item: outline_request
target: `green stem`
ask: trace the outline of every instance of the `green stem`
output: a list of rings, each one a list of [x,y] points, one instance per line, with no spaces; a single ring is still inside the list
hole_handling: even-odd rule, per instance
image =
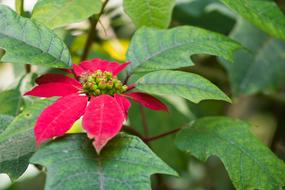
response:
[[[24,14],[24,0],[16,0],[15,2],[16,12],[21,16],[25,15]],[[25,64],[25,68],[26,74],[30,73],[31,71],[31,65],[29,64]]]
[[[103,4],[101,10],[97,16],[96,19],[94,16],[90,17],[90,22],[91,24],[88,35],[83,52],[82,56],[81,57],[81,61],[85,60],[88,56],[90,52],[92,46],[93,40],[95,36],[96,27],[99,22],[99,20],[104,11],[105,8],[109,0],[106,0]]]
[[[16,11],[19,15],[23,16],[24,10],[24,0],[16,0],[15,3]]]

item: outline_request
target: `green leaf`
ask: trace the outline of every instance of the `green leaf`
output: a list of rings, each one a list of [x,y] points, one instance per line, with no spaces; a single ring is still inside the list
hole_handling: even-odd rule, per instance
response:
[[[278,38],[285,40],[285,17],[281,10],[279,8],[277,4],[272,0],[241,0],[237,1],[227,0],[221,0],[221,2],[222,2],[242,16],[262,30],[275,37]]]
[[[179,148],[190,153],[194,156],[201,160],[206,161],[209,156],[218,156],[223,163],[236,189],[241,190],[249,189],[272,190],[282,189],[285,184],[285,167],[284,162],[280,160],[265,146],[250,133],[250,125],[242,121],[224,117],[208,117],[197,120],[191,127],[185,128],[179,132],[176,138],[176,143]]]
[[[9,91],[4,91],[0,93],[0,99],[1,105],[0,110],[0,114],[3,114],[15,116],[18,114],[23,103],[23,99],[20,92],[18,88],[17,89],[7,90]]]
[[[72,0],[74,1],[66,0],[38,0],[32,11],[32,19],[44,24],[48,27],[53,29],[62,26],[76,22],[82,21],[82,20],[86,19],[92,15],[100,12],[102,4],[101,0]]]
[[[172,11],[175,4],[175,0],[146,0],[142,1],[132,0],[124,0],[123,2],[124,10],[130,17],[135,25],[138,27],[145,26],[157,28],[166,28],[169,26],[171,19]]]
[[[166,30],[143,28],[137,31],[131,42],[127,55],[127,59],[132,62],[127,68],[129,73],[138,72],[142,72],[169,69],[174,69],[193,65],[190,56],[197,54],[207,54],[220,56],[228,60],[232,60],[232,55],[235,50],[241,47],[239,44],[228,38],[220,34],[208,31],[200,28],[189,26],[184,26]]]
[[[160,173],[172,175],[176,175],[176,172],[170,168],[160,159],[137,137],[123,134],[120,134],[107,144],[99,156],[95,151],[91,141],[86,136],[86,134],[78,134],[76,135],[70,135],[55,141],[44,146],[34,154],[30,161],[35,164],[40,164],[47,167],[48,173],[45,188],[47,190],[56,190],[67,189],[71,190],[84,189],[94,189],[123,190],[128,189],[145,190],[150,189],[149,176],[155,173]]]
[[[216,86],[206,79],[196,74],[183,72],[179,71],[159,71],[155,72],[152,72],[145,75],[138,80],[136,84],[136,88],[141,91],[146,92],[151,94],[164,95],[175,95],[180,96],[189,100],[195,103],[197,103],[203,100],[209,99],[218,100],[225,100],[223,101],[231,102],[230,98],[226,95]]]
[[[0,173],[6,173],[13,179],[15,179],[21,175],[26,169],[28,165],[28,161],[31,156],[35,150],[35,143],[33,130],[35,122],[42,110],[49,105],[53,101],[46,99],[44,100],[40,100],[34,103],[29,107],[28,107],[19,115],[13,120],[3,133],[0,134]]]
[[[0,134],[3,132],[12,121],[14,118],[13,116],[8,115],[0,114]]]
[[[25,64],[33,64],[44,65],[52,67],[67,67],[71,65],[71,59],[68,48],[66,46],[60,38],[56,36],[57,35],[44,26],[27,18],[22,17],[18,15],[12,10],[8,7],[4,5],[0,5],[0,48],[3,48],[5,51],[5,55],[1,59],[2,62],[7,62]]]
[[[190,121],[190,118],[186,116],[179,111],[167,101],[163,100],[164,103],[167,103],[169,111],[167,112],[156,111],[144,108],[145,117],[147,118],[147,122],[149,131],[148,132],[148,136],[155,136],[165,132],[171,131],[184,125]],[[154,152],[168,164],[173,168],[177,170],[183,170],[187,166],[186,155],[177,148],[174,143],[174,135],[172,136],[168,136],[149,142],[149,144]],[[132,127],[143,134],[144,134],[143,125],[141,114],[141,106],[137,103],[133,102],[128,114],[130,125]],[[160,147],[167,147],[166,149]]]
[[[271,90],[275,90],[284,86],[285,84],[285,76],[283,71],[285,70],[285,58],[284,54],[285,48],[285,42],[276,39],[269,36],[255,27],[241,19],[238,22],[231,35],[232,38],[238,41],[251,51],[240,51],[236,53],[235,58],[233,63],[231,64],[225,61],[222,62],[229,74],[230,79],[233,92],[235,95],[246,94],[252,94],[260,91]]]

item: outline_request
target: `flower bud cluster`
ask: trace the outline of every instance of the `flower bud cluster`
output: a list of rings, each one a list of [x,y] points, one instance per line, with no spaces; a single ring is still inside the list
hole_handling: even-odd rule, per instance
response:
[[[112,96],[115,94],[120,94],[124,93],[127,89],[127,85],[123,85],[121,81],[117,79],[117,76],[112,76],[114,75],[110,72],[98,70],[94,73],[86,73],[81,75],[80,77],[80,81],[83,87],[83,92],[87,94],[89,96],[98,96],[102,94],[107,94]]]

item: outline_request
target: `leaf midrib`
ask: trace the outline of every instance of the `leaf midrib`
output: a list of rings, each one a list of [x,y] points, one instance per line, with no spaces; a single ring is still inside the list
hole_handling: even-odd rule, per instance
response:
[[[207,88],[203,89],[204,88],[200,88],[196,86],[185,84],[169,83],[151,83],[147,82],[149,83],[140,83],[137,85],[144,86],[148,86],[146,85],[153,86],[174,86],[172,87],[182,86],[186,88],[186,89],[190,91],[192,89],[188,89],[187,87],[197,89],[201,91],[205,91],[215,95],[217,94],[216,92],[212,91]],[[138,87],[139,89],[139,86]]]
[[[188,43],[195,42],[193,43],[205,42],[203,41],[207,40],[207,42],[213,42],[217,43],[222,41],[220,40],[214,40],[211,38],[204,38],[206,39],[196,40],[186,40],[182,42],[178,43],[173,46],[170,46],[160,50],[143,59],[144,60],[139,60],[136,53],[132,53],[135,57],[135,58],[139,64],[136,64],[138,65],[132,68],[138,68],[143,67],[143,64],[153,59],[155,59],[155,57],[159,56],[169,51],[170,51],[175,48],[181,48],[183,46],[191,45]],[[194,54],[193,53],[189,52],[190,56]],[[178,32],[175,32],[173,36],[177,36],[175,34]],[[148,47],[144,45],[144,46],[148,48]],[[234,48],[237,49],[238,47]],[[225,56],[221,56],[224,57],[225,59]],[[176,41],[175,39],[174,41]],[[145,42],[144,44],[146,44]],[[202,51],[201,53],[203,53]]]

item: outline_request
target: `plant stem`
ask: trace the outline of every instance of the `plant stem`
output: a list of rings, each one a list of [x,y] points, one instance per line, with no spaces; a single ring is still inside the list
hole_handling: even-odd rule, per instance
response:
[[[125,85],[126,85],[130,77],[130,73],[129,75],[128,73],[123,83]]]
[[[90,19],[90,21],[91,25],[89,31],[89,32],[85,45],[82,56],[81,57],[81,61],[86,59],[88,56],[90,52],[90,48],[91,49],[94,37],[95,37],[96,27],[99,22],[99,20],[104,11],[105,8],[109,0],[105,0],[105,1],[102,6],[101,10],[95,19],[93,15]]]
[[[24,0],[16,0],[15,2],[16,12],[21,16],[25,15],[24,14]],[[31,65],[29,64],[25,64],[25,70],[26,74],[30,73],[31,71]]]
[[[148,142],[156,140],[172,134],[176,133],[182,129],[183,128],[179,128],[172,130],[158,135],[156,136],[150,137],[148,138],[144,138],[144,142]]]
[[[125,126],[123,127],[124,131],[125,131],[137,136],[142,139],[144,139],[144,137],[139,133],[141,132],[139,132],[133,128],[128,126]]]
[[[15,2],[16,12],[20,15],[22,16],[24,12],[24,0],[16,0]]]
[[[31,65],[29,64],[25,64],[25,68],[26,74],[27,74],[31,72]]]
[[[142,122],[144,133],[145,138],[147,138],[149,133],[147,122],[146,115],[144,109],[142,105],[140,105],[140,108],[139,106],[141,116]]]

